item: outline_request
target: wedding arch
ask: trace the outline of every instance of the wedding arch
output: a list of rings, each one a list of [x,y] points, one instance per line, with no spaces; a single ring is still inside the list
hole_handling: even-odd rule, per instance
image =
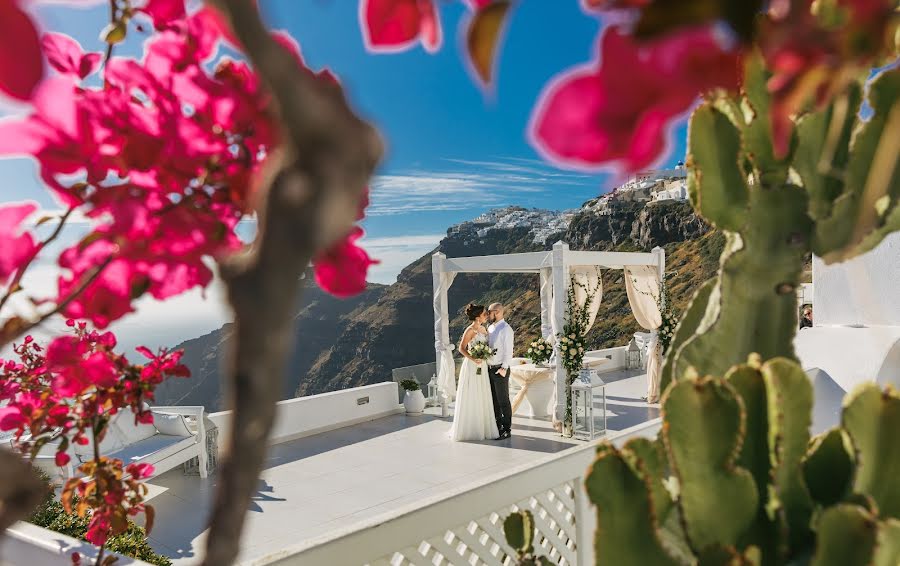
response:
[[[623,269],[627,293],[632,311],[639,325],[651,332],[650,353],[647,366],[648,382],[657,384],[661,361],[655,333],[662,321],[657,300],[665,270],[665,251],[658,246],[648,253],[584,251],[572,251],[565,242],[557,242],[550,251],[455,258],[447,258],[445,254],[438,252],[432,256],[435,351],[438,371],[438,386],[442,394],[451,399],[455,393],[455,365],[453,354],[454,345],[449,336],[448,291],[458,273],[507,273],[540,274],[541,335],[555,345],[557,335],[564,328],[567,290],[573,277],[589,283],[592,278],[596,286],[600,286],[599,269]],[[556,406],[554,413],[559,420],[565,409],[565,370],[560,362],[555,365]],[[592,306],[591,325],[602,300],[602,288]],[[585,292],[580,292],[576,291],[576,300],[585,301]]]

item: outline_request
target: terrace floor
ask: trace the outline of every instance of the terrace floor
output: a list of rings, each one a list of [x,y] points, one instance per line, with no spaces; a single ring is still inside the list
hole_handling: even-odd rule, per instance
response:
[[[395,415],[272,446],[244,527],[241,562],[256,560],[274,551],[410,504],[417,500],[483,482],[487,476],[502,478],[505,471],[517,466],[539,462],[581,442],[560,437],[546,420],[514,417],[512,438],[500,441],[453,443],[446,438],[451,418],[442,418],[431,410],[420,416]],[[216,475],[204,480],[196,476],[185,476],[179,468],[149,481],[151,503],[156,509],[156,522],[149,539],[156,551],[171,557],[176,564],[192,564],[202,555],[207,518],[216,481]],[[633,370],[604,373],[607,386],[608,429],[614,433],[660,416],[658,407],[639,400],[646,390],[646,376]]]

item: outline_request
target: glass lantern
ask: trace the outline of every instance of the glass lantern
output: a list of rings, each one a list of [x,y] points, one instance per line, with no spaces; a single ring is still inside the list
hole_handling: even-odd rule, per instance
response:
[[[595,370],[587,369],[582,369],[571,387],[571,396],[573,435],[576,439],[589,440],[605,435],[607,426],[606,411],[605,383],[599,376]]]
[[[437,406],[440,404],[439,393],[437,382],[436,374],[433,374],[431,379],[427,386],[427,394],[428,398],[427,401],[429,406]]]
[[[639,369],[642,367],[641,350],[637,343],[637,339],[632,338],[627,347],[626,354],[626,369]]]

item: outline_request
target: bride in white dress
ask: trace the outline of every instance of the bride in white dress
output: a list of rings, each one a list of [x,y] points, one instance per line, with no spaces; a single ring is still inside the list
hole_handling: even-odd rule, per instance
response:
[[[458,350],[465,358],[461,365],[457,390],[454,419],[449,435],[453,441],[465,441],[495,439],[499,437],[499,433],[494,415],[493,404],[486,361],[472,359],[467,352],[470,341],[488,342],[488,332],[483,326],[487,319],[487,310],[484,306],[471,304],[466,307],[466,315],[473,323],[464,331]],[[475,371],[480,363],[482,370],[480,375]]]

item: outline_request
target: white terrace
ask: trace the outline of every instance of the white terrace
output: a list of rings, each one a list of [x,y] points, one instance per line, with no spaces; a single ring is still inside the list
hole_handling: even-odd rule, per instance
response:
[[[560,565],[592,564],[594,516],[585,495],[583,481],[596,445],[559,437],[533,397],[516,412],[511,440],[452,444],[446,436],[451,421],[433,407],[420,416],[404,415],[394,381],[281,402],[270,453],[247,517],[241,559],[245,564],[350,565],[507,565],[509,552],[500,525],[509,512],[524,508],[534,512],[538,552]],[[900,266],[900,235],[895,235],[870,255],[837,267],[814,266],[816,327],[801,331],[796,342],[799,356],[813,381],[817,397],[812,432],[820,432],[836,423],[843,393],[864,378],[897,385],[900,373],[900,302],[895,288]],[[188,476],[179,467],[150,480],[158,520],[150,539],[154,547],[180,564],[194,563],[202,553],[205,526],[216,477]],[[599,368],[606,383],[607,438],[618,444],[633,436],[654,436],[659,429],[658,407],[641,401],[648,379],[641,370],[626,370],[625,347],[586,353],[589,358],[604,360]],[[654,271],[664,266],[662,254],[634,254],[632,258],[588,256],[556,246],[553,251],[512,261],[528,260],[517,266],[503,263],[507,270],[541,274],[544,330],[559,328],[560,296],[550,284],[559,282],[562,290],[572,266],[583,265]],[[90,545],[20,522],[0,538],[0,564],[65,565],[72,550],[92,557]],[[466,271],[495,271],[498,266],[475,258],[453,260],[435,256],[435,305],[438,367],[449,356],[445,299],[452,273]],[[210,414],[210,429],[217,431],[219,446],[227,435],[228,413]],[[873,289],[886,291],[886,298],[869,293]],[[123,558],[117,565],[139,564]]]
[[[440,408],[429,408],[424,415],[406,415],[398,401],[397,384],[390,382],[280,402],[272,447],[247,517],[240,560],[244,564],[431,564],[438,552],[446,560],[440,564],[504,564],[507,548],[502,532],[502,519],[517,508],[531,509],[535,515],[542,549],[561,564],[585,564],[591,545],[577,545],[578,540],[592,532],[593,524],[582,485],[584,474],[593,457],[594,444],[563,438],[552,429],[549,419],[515,415],[512,439],[454,444],[447,439],[451,418],[440,418]],[[202,556],[207,518],[216,483],[215,473],[205,480],[177,468],[148,481],[157,515],[150,542],[157,551],[173,558],[176,564],[194,564]],[[658,408],[641,401],[647,383],[642,371],[618,369],[603,374],[607,381],[608,437],[620,443],[632,435],[653,436],[659,429]],[[87,544],[22,523],[7,533],[2,556],[13,564],[70,564],[65,555],[76,550],[91,555]],[[230,415],[226,412],[210,414],[210,420],[224,433]],[[623,360],[618,348],[592,353]],[[139,564],[125,559],[116,564]]]

